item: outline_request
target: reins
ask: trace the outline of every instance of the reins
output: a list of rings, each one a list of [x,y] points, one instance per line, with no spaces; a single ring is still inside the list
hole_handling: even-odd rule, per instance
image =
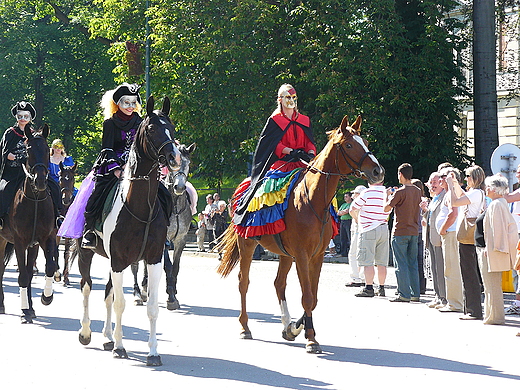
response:
[[[339,176],[341,180],[345,179],[352,174],[357,177],[361,177],[362,175],[361,167],[366,157],[372,154],[372,152],[368,151],[364,153],[359,162],[354,161],[348,154],[342,144],[336,144],[335,168],[339,172],[326,172],[305,161],[300,159],[300,161],[306,165],[306,171],[312,171],[325,176],[325,189],[324,193],[326,206],[324,210],[324,217],[322,218],[315,209],[310,201],[310,195],[306,180],[306,175],[303,176],[303,184],[305,197],[307,198],[309,206],[316,218],[321,222],[322,226],[320,230],[320,242],[322,241],[325,227],[330,218],[330,214],[328,210],[333,200],[337,193],[337,187],[331,199],[327,199],[327,193],[329,181],[332,176]],[[340,153],[344,161],[351,170],[352,171],[346,174],[341,173],[338,162]],[[279,245],[281,250],[285,253],[289,255],[283,246],[280,239]],[[311,256],[312,257],[317,253],[318,248],[317,246]],[[290,256],[294,258],[291,254]]]
[[[47,190],[48,186],[46,185],[44,190],[41,191],[37,190],[35,183],[34,185],[35,177],[34,172],[35,168],[40,167],[44,167],[48,175],[48,166],[43,163],[35,163],[28,171],[25,164],[21,164],[25,173],[26,177],[29,181],[29,186],[36,198],[29,197],[26,192],[26,186],[24,186],[24,190],[22,192],[23,197],[33,202],[34,202],[34,213],[32,234],[31,241],[31,245],[35,243],[36,237],[37,219],[38,211],[38,205],[47,199],[49,195]],[[40,199],[36,195],[41,192],[45,192],[45,197]]]

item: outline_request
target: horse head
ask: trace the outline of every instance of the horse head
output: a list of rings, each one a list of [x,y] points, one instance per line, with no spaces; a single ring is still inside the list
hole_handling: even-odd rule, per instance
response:
[[[147,101],[146,108],[147,115],[139,126],[135,141],[140,155],[166,166],[171,172],[181,164],[181,156],[174,140],[174,127],[168,115],[170,110],[170,100],[166,96],[161,110],[154,110],[154,99],[151,95]]]
[[[44,191],[47,187],[47,178],[49,170],[48,167],[50,155],[49,148],[47,142],[47,138],[49,134],[49,128],[47,124],[44,124],[43,126],[33,133],[30,126],[25,126],[24,131],[27,141],[27,159],[26,166],[24,166],[26,175],[35,191]]]
[[[340,127],[334,132],[332,132],[331,136],[341,158],[337,158],[337,164],[341,174],[346,174],[353,173],[357,176],[366,178],[371,183],[376,183],[381,182],[384,178],[385,170],[379,163],[377,159],[368,148],[366,140],[361,137],[361,127],[362,119],[359,115],[355,122],[350,126],[347,116],[345,116],[342,121]]]
[[[178,169],[176,169],[168,174],[167,180],[170,193],[174,193],[176,195],[181,195],[185,192],[186,188],[186,183],[189,172],[189,169],[191,161],[191,155],[196,148],[196,144],[194,143],[187,147],[182,143],[178,148],[181,154],[181,163]]]
[[[62,162],[59,163],[60,172],[60,176],[59,181],[61,192],[61,197],[62,203],[64,207],[68,207],[72,203],[74,191],[75,175],[77,163],[71,166],[64,166]]]

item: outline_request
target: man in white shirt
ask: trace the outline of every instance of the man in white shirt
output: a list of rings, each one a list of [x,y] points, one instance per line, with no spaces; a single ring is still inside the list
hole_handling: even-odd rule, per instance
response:
[[[384,209],[386,201],[386,190],[381,182],[372,184],[357,197],[351,205],[350,212],[354,220],[357,222],[359,235],[357,252],[356,257],[359,266],[364,268],[366,286],[355,296],[359,297],[375,297],[375,292],[373,286],[375,274],[375,270],[374,266],[377,266],[379,287],[378,295],[385,296],[384,284],[386,279],[389,256],[389,245],[388,214]]]

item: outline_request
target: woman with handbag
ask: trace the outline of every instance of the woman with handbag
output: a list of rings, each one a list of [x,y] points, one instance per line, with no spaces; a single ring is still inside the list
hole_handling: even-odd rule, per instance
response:
[[[464,315],[459,319],[478,320],[482,320],[483,316],[482,312],[481,293],[482,289],[481,280],[482,280],[479,269],[474,237],[475,225],[475,221],[478,216],[486,208],[486,201],[483,189],[483,185],[485,178],[485,174],[483,170],[480,166],[475,165],[465,169],[467,185],[465,192],[451,174],[447,178],[447,182],[451,195],[451,201],[453,206],[459,207],[459,217],[457,223],[457,237],[464,296]]]

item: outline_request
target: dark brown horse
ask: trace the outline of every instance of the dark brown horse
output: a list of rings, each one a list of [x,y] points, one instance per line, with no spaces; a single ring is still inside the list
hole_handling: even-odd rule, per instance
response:
[[[248,290],[250,269],[253,253],[258,243],[270,251],[280,255],[278,271],[275,281],[275,287],[281,310],[281,318],[284,328],[282,334],[284,339],[292,341],[304,327],[307,340],[306,350],[310,353],[321,353],[321,347],[316,340],[312,319],[312,313],[317,304],[318,285],[324,254],[332,235],[332,224],[329,207],[336,193],[339,180],[351,174],[364,177],[371,182],[380,182],[384,177],[384,170],[366,146],[360,135],[361,116],[350,127],[346,116],[339,128],[330,132],[327,144],[300,176],[290,197],[285,216],[286,230],[279,234],[281,244],[276,241],[274,235],[263,235],[259,240],[245,239],[237,235],[232,224],[227,230],[219,249],[223,256],[218,272],[224,277],[228,275],[236,265],[240,262],[239,289],[241,296],[241,309],[239,319],[242,326],[241,337],[247,339],[252,338],[248,323],[248,317],[246,307],[246,295]],[[303,316],[296,323],[291,321],[285,294],[287,274],[295,261],[302,294]]]
[[[27,161],[24,167],[26,177],[22,187],[17,191],[4,226],[0,233],[0,258],[5,259],[0,264],[0,274],[2,279],[9,255],[13,248],[16,255],[19,272],[18,280],[20,291],[22,313],[21,317],[22,323],[32,323],[35,316],[31,294],[31,283],[33,275],[33,269],[40,245],[44,250],[46,260],[45,279],[45,285],[41,299],[43,305],[49,305],[53,299],[52,281],[56,266],[54,258],[57,251],[54,206],[47,185],[49,150],[47,139],[49,132],[49,126],[45,125],[33,134],[28,126],[25,127],[25,136],[27,140]],[[0,310],[4,312],[3,291],[2,286],[0,297]]]
[[[61,192],[62,212],[63,216],[65,216],[69,207],[74,199],[74,195],[75,173],[76,173],[77,163],[75,163],[71,166],[65,166],[61,161],[59,164],[60,169],[59,182]],[[63,238],[64,244],[64,261],[63,274],[54,277],[57,282],[63,276],[63,282],[66,286],[70,285],[69,276],[70,268],[77,254],[75,247],[75,240],[68,238]],[[62,237],[58,237],[58,245],[59,243]]]
[[[153,110],[154,100],[151,96],[147,102],[146,109],[147,115],[138,128],[128,159],[123,177],[116,192],[112,209],[104,221],[101,234],[102,240],[96,249],[97,253],[110,259],[110,278],[105,291],[105,303],[108,310],[103,334],[109,339],[104,348],[113,350],[114,357],[127,358],[127,354],[123,346],[122,316],[125,305],[123,290],[123,272],[133,261],[144,260],[148,267],[149,282],[147,312],[150,322],[149,344],[150,349],[147,359],[147,365],[156,366],[163,364],[157,352],[156,323],[158,315],[158,286],[162,271],[161,262],[167,230],[168,217],[159,203],[158,194],[160,170],[160,164],[167,166],[170,171],[176,168],[180,163],[180,154],[174,142],[174,128],[168,116],[170,105],[169,98],[165,99],[161,110]],[[91,340],[91,332],[88,306],[92,282],[90,271],[93,252],[89,250],[81,249],[78,264],[82,278],[81,282],[84,310],[79,339],[82,344],[87,345]],[[113,333],[112,326],[112,307],[115,313],[115,328]]]

